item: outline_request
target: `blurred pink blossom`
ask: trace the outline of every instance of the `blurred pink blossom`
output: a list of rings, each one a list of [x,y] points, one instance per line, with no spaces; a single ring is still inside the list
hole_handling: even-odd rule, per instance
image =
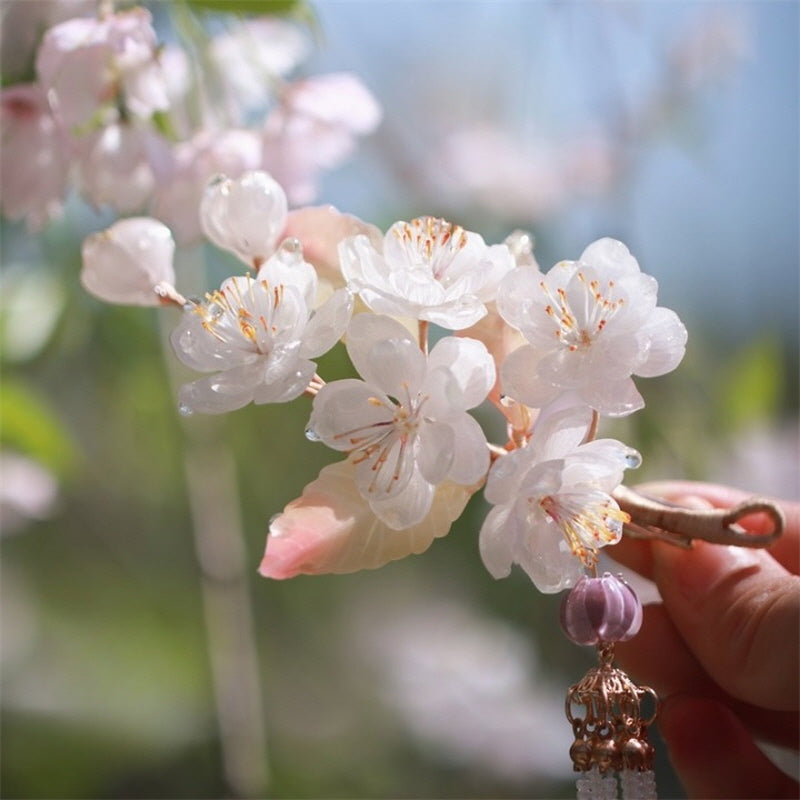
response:
[[[67,189],[69,145],[68,140],[49,110],[44,93],[37,84],[20,84],[2,90],[0,94],[2,145],[0,149],[0,169],[3,181],[1,202],[3,214],[13,220],[25,219],[30,230],[37,231],[60,211],[62,202]]]
[[[263,132],[263,166],[283,185],[292,204],[299,205],[311,203],[317,194],[318,175],[321,170],[335,168],[355,149],[356,137],[369,134],[379,125],[382,113],[377,101],[356,76],[349,73],[332,73],[307,79],[290,85],[281,98],[281,103],[268,115]]]

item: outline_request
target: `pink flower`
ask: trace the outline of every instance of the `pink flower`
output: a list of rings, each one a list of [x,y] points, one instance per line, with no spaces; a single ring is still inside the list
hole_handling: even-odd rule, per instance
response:
[[[60,211],[62,199],[66,193],[69,143],[47,106],[44,94],[36,84],[25,84],[4,89],[0,95],[0,106],[2,110],[2,146],[0,150],[0,170],[3,180],[3,189],[1,201],[3,214],[12,220],[25,219],[31,231],[38,230]]]
[[[268,117],[264,127],[263,165],[284,187],[291,203],[298,205],[312,202],[318,193],[317,178],[320,171],[338,166],[351,154],[355,146],[356,137],[366,135],[374,131],[381,119],[381,109],[372,95],[355,76],[347,73],[337,73],[308,79],[290,86],[282,98],[282,102]]]
[[[78,142],[77,175],[82,193],[94,206],[107,206],[122,214],[139,211],[146,205],[156,184],[156,178],[151,162],[157,151],[166,152],[167,144],[149,129],[130,123],[112,123],[82,139]]]
[[[89,122],[102,106],[111,105],[120,95],[126,110],[140,117],[149,117],[153,112],[168,108],[166,84],[156,57],[156,36],[151,24],[151,13],[142,7],[101,18],[72,18],[55,26],[46,32],[37,54],[36,65],[37,75],[57,113],[67,127],[72,128]]]
[[[258,571],[266,578],[286,579],[301,574],[348,573],[362,569],[375,569],[393,560],[426,551],[434,539],[447,534],[453,521],[459,517],[474,489],[448,482],[438,485],[429,513],[419,522],[403,530],[392,529],[376,517],[356,486],[354,465],[347,460],[324,467],[316,480],[306,486],[301,497],[293,501],[271,522],[264,556]]]

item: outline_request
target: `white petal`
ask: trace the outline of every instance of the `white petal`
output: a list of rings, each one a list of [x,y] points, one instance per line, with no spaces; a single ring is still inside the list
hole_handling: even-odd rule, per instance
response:
[[[564,408],[560,407],[560,400],[542,409],[533,428],[533,434],[528,446],[536,449],[539,461],[561,458],[576,449],[585,438],[592,421],[592,410],[585,405],[574,405]],[[573,402],[577,399],[572,397]]]
[[[638,333],[640,337],[649,338],[649,347],[647,354],[646,361],[636,367],[635,374],[647,377],[652,377],[665,374],[676,368],[684,356],[687,339],[687,330],[676,314],[670,309],[658,307],[651,314],[648,320]]]
[[[261,373],[262,368],[260,364],[254,363],[221,372],[184,385],[179,390],[178,400],[181,410],[185,413],[201,413],[214,414],[232,411],[243,407],[252,401],[254,389]]]
[[[528,446],[510,452],[496,459],[488,473],[484,494],[486,500],[494,505],[508,504],[513,500],[523,478],[530,466],[530,458],[535,454]]]
[[[492,508],[488,513],[481,528],[479,536],[479,548],[481,557],[486,568],[493,577],[497,579],[506,577],[510,574],[513,561],[513,549],[516,543],[518,532],[511,511],[511,505],[503,505]]]
[[[407,399],[416,395],[422,383],[426,370],[426,359],[416,343],[408,338],[399,339],[394,338],[380,340],[374,343],[367,353],[367,358],[361,373],[364,378],[404,405],[408,405]]]
[[[495,372],[494,363],[484,344],[474,339],[463,337],[444,337],[434,346],[429,355],[427,369],[432,370],[440,366],[448,368],[454,376],[457,382],[460,396],[458,407],[464,410],[475,407],[485,400],[495,381]]]
[[[265,260],[274,250],[278,237],[285,226],[288,211],[286,195],[282,188],[270,175],[262,171],[251,171],[234,180],[222,176],[210,182],[203,197],[200,207],[200,220],[203,231],[208,238],[218,246],[232,252],[250,266],[256,260]]]
[[[487,314],[486,306],[477,297],[468,295],[460,297],[457,301],[448,304],[434,305],[426,304],[416,312],[416,316],[449,330],[462,330],[475,324]],[[406,313],[413,309],[407,307]]]
[[[591,384],[580,389],[580,394],[586,403],[602,414],[615,417],[628,415],[644,407],[644,401],[631,378],[615,381],[596,381]]]
[[[470,485],[483,481],[489,469],[490,459],[485,434],[479,423],[467,412],[463,412],[457,419],[451,422],[455,433],[455,450],[453,464],[448,475],[449,479],[455,482]]]
[[[353,378],[327,383],[314,398],[308,429],[328,446],[341,451],[349,451],[357,447],[364,437],[374,433],[374,430],[388,429],[393,419],[393,406],[387,397],[362,381]]]
[[[537,370],[541,357],[540,351],[529,345],[524,345],[510,353],[506,358],[501,368],[501,387],[504,394],[532,408],[539,408],[551,401],[559,394],[561,388],[542,380],[538,375]]]
[[[312,361],[292,359],[291,368],[281,375],[280,379],[265,374],[265,381],[257,386],[254,391],[253,400],[255,404],[278,403],[288,402],[298,397],[304,392],[316,370],[316,366]]]
[[[610,238],[602,238],[587,246],[581,256],[580,261],[590,265],[607,277],[615,277],[640,271],[637,260],[631,255],[627,247],[620,241]]]
[[[429,514],[433,500],[435,487],[423,478],[419,472],[414,472],[402,491],[395,495],[387,497],[375,496],[370,497],[370,506],[377,516],[389,527],[396,530],[400,530],[419,524]]]
[[[529,576],[538,589],[544,593],[556,593],[574,584],[583,573],[582,565],[578,558],[572,554],[558,526],[552,520],[531,525],[527,535],[522,537],[514,559]]]
[[[509,324],[518,329],[523,329],[529,323],[532,310],[544,308],[543,295],[541,284],[544,276],[537,270],[529,267],[514,268],[502,279],[497,292],[497,307],[501,315]]]
[[[81,281],[87,291],[106,302],[137,305],[158,305],[161,301],[154,288],[163,281],[171,286],[175,283],[173,260],[175,244],[169,229],[157,220],[143,217],[122,219],[104,231],[90,235],[83,241]]]
[[[354,368],[363,376],[369,370],[368,361],[368,355],[375,342],[382,339],[406,339],[416,344],[416,341],[407,328],[392,318],[386,316],[367,313],[362,313],[354,316],[348,326],[346,336],[347,351]]]
[[[454,429],[446,423],[429,422],[421,425],[417,440],[417,465],[423,477],[432,484],[437,484],[444,480],[450,470],[454,457],[456,445],[456,440]]]
[[[353,304],[353,297],[349,291],[343,289],[337,291],[313,313],[306,326],[300,352],[303,357],[316,358],[331,349],[342,337],[352,314]]]
[[[257,277],[258,281],[266,281],[272,288],[280,285],[296,287],[304,299],[307,308],[313,308],[317,292],[318,278],[313,266],[304,260],[302,247],[299,241],[295,239],[286,239],[261,267],[258,272]]]

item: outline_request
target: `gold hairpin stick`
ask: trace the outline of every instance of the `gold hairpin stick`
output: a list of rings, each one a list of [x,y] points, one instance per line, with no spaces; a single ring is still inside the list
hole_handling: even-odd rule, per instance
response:
[[[637,538],[659,539],[678,546],[689,547],[695,539],[717,544],[762,548],[769,546],[782,535],[785,519],[782,510],[773,502],[764,498],[754,497],[726,509],[691,509],[643,495],[625,486],[619,486],[613,494],[621,509],[630,515],[630,521],[624,525],[624,533]],[[772,522],[772,529],[762,533],[750,533],[738,524],[742,519],[757,513],[765,513]]]

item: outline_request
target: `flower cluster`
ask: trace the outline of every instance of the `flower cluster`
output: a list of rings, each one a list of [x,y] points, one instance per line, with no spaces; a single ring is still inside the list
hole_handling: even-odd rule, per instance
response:
[[[222,413],[253,403],[283,403],[304,394],[314,398],[306,436],[346,455],[326,468],[271,523],[260,573],[276,578],[374,567],[425,549],[457,519],[471,496],[485,486],[484,497],[492,506],[480,531],[480,553],[491,575],[502,578],[517,563],[544,593],[572,586],[596,561],[598,549],[618,541],[628,519],[613,497],[626,469],[639,466],[639,454],[619,441],[595,438],[600,417],[628,415],[644,405],[631,377],[663,375],[680,363],[687,331],[673,311],[656,306],[657,287],[622,243],[608,238],[593,242],[576,261],[562,261],[544,274],[535,263],[531,237],[516,232],[501,244],[488,245],[480,235],[433,216],[396,222],[386,232],[330,209],[288,209],[285,191],[272,175],[256,170],[238,178],[218,177],[209,183],[199,207],[200,224],[211,242],[235,254],[251,271],[228,279],[201,301],[186,301],[174,286],[171,232],[155,219],[133,217],[86,239],[82,280],[89,291],[111,302],[178,304],[184,313],[170,340],[178,358],[189,367],[209,374],[181,387],[179,401],[182,412]],[[315,360],[342,339],[358,377],[326,381],[317,372]],[[473,411],[494,406],[506,422],[507,442],[491,444]]]
[[[149,10],[136,6],[114,11],[109,3],[85,2],[55,3],[12,0],[4,6],[2,26],[17,29],[27,51],[13,53],[15,63],[34,65],[30,72],[14,76],[0,92],[2,143],[0,162],[3,177],[2,214],[10,219],[25,221],[32,232],[40,229],[60,212],[71,188],[97,208],[108,208],[120,214],[148,213],[168,225],[181,245],[202,239],[197,210],[207,181],[220,171],[235,178],[247,171],[266,169],[278,178],[294,203],[308,203],[315,197],[320,172],[339,165],[352,151],[357,138],[374,130],[382,116],[378,104],[359,79],[348,73],[293,77],[310,53],[309,38],[298,25],[278,17],[252,18],[212,36],[195,37],[191,46],[207,68],[203,75],[191,68],[186,50],[177,44],[159,42]],[[191,14],[188,4],[181,4],[183,14]],[[38,38],[25,32],[43,31]]]

